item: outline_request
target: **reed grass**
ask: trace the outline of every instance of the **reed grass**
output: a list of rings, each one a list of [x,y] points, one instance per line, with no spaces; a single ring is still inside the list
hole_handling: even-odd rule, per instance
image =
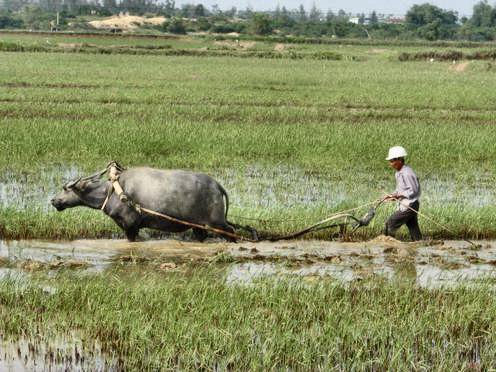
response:
[[[20,336],[40,340],[40,335],[64,334],[76,328],[84,337],[83,342],[90,345],[98,338],[104,351],[117,357],[122,369],[180,369],[184,370],[213,369],[275,369],[404,370],[408,369],[463,370],[489,370],[495,368],[496,301],[486,285],[467,288],[462,286],[452,290],[427,290],[418,288],[407,278],[391,282],[376,279],[362,283],[352,283],[348,289],[324,280],[316,284],[299,281],[262,281],[255,286],[226,286],[223,280],[223,271],[218,268],[208,267],[192,271],[167,273],[145,270],[114,270],[104,274],[83,278],[77,274],[63,271],[54,277],[39,276],[20,288],[14,281],[0,281],[0,326],[5,336],[15,337]],[[40,284],[54,288],[51,295],[40,289]]]
[[[494,206],[496,196],[492,187],[496,180],[493,164],[496,160],[494,100],[492,89],[496,76],[483,62],[473,61],[463,73],[451,72],[449,64],[416,62],[406,64],[378,55],[362,62],[275,60],[149,56],[24,53],[3,53],[0,68],[0,145],[3,155],[0,159],[0,230],[4,238],[39,237],[65,238],[107,236],[117,231],[97,212],[75,210],[57,214],[49,211],[48,200],[69,176],[65,170],[74,168],[79,175],[92,173],[114,158],[126,166],[147,165],[164,168],[183,168],[210,173],[228,188],[232,202],[232,214],[244,217],[289,221],[277,223],[254,221],[255,227],[274,233],[285,233],[337,211],[371,201],[394,188],[394,177],[383,158],[391,145],[403,144],[410,153],[409,162],[419,175],[424,189],[421,209],[448,226],[461,237],[496,237]],[[385,217],[393,210],[385,208],[370,228],[362,231],[362,238],[380,233]],[[451,233],[420,219],[427,236],[452,237]]]

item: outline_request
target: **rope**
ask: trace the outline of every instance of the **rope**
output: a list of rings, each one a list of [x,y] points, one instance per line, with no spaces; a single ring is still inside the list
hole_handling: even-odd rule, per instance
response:
[[[122,202],[128,202],[139,213],[145,213],[165,219],[172,222],[195,228],[213,232],[222,235],[227,236],[233,239],[238,240],[252,242],[256,242],[259,240],[250,239],[240,235],[206,225],[202,225],[182,220],[165,214],[142,207],[127,198],[118,181],[120,173],[123,169],[117,162],[110,162],[105,169],[86,178],[92,178],[96,176],[100,176],[107,172],[109,173],[109,178],[111,185],[108,191],[105,199],[100,209],[104,210],[109,200],[111,194],[115,191]],[[334,213],[326,218],[302,230],[292,234],[277,238],[269,238],[269,240],[282,239],[290,239],[304,234],[326,223],[338,218],[351,218],[358,222],[359,220],[349,213],[373,204],[377,204],[378,200],[363,204],[353,208]]]
[[[426,219],[445,230],[456,236],[458,234],[446,226],[438,222],[431,217],[412,208],[410,206],[406,206],[408,209],[414,212],[418,215]],[[460,240],[462,240],[470,244],[475,247],[476,247],[480,246],[467,239],[463,238]],[[400,199],[393,197],[390,198],[392,199],[399,202],[401,200]]]
[[[305,234],[326,223],[338,218],[342,218],[342,217],[355,219],[354,220],[359,223],[361,222],[357,218],[349,213],[363,208],[367,206],[374,205],[378,206],[383,201],[379,200],[374,200],[374,201],[366,203],[362,205],[350,209],[337,212],[326,218],[304,229],[291,234],[280,237],[275,237],[268,240],[277,240],[275,239],[284,240],[291,239]],[[334,225],[328,226],[333,227]]]
[[[251,217],[247,217],[236,215],[230,214],[231,217],[247,220],[249,220],[261,222],[290,222],[307,221],[311,218],[305,217],[293,219],[283,219],[285,220],[277,219],[260,219]],[[329,218],[334,216],[334,215],[352,212],[379,202],[379,200],[376,200],[371,202],[361,205],[357,207],[346,210],[336,212],[325,218]]]
[[[247,220],[251,221],[275,223],[287,222],[291,222],[306,221],[310,219],[307,217],[298,218],[294,219],[283,219],[285,220],[279,219],[264,219],[260,218],[246,217],[233,214],[230,214],[230,218],[231,217],[238,219]]]
[[[173,222],[200,229],[213,232],[230,237],[234,239],[239,240],[251,242],[257,242],[257,240],[250,239],[237,234],[228,232],[224,230],[211,227],[206,225],[202,225],[189,222],[172,217],[149,209],[141,207],[136,204],[135,209],[145,213],[163,218]]]
[[[104,201],[100,209],[104,211],[112,193],[115,191],[119,198],[123,202],[127,202],[139,213],[145,213],[169,220],[169,221],[187,226],[213,232],[238,240],[252,242],[257,242],[257,240],[246,238],[240,235],[206,225],[202,225],[178,219],[165,214],[161,213],[142,207],[135,203],[127,197],[118,181],[120,173],[123,169],[117,162],[110,162],[106,169],[87,178],[95,177],[97,175],[101,176],[103,174],[108,171],[111,184]]]

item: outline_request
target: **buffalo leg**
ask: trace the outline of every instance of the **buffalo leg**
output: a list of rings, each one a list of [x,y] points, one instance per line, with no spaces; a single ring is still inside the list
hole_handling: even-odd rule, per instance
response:
[[[226,223],[224,224],[214,225],[215,228],[234,234],[235,232],[235,231],[234,227]],[[233,237],[232,237],[225,235],[219,234],[227,240],[231,242],[236,242],[237,240]]]
[[[129,242],[135,242],[137,239],[139,233],[139,229],[135,228],[129,228],[125,230],[125,234]]]
[[[193,235],[194,239],[199,241],[202,242],[207,238],[208,234],[206,230],[201,229],[197,228],[193,228]]]

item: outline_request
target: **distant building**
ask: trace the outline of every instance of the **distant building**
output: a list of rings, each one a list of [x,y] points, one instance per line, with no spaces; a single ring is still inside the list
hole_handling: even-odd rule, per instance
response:
[[[385,19],[384,22],[390,24],[401,24],[405,23],[406,17],[404,16],[390,16]]]
[[[399,16],[391,14],[387,15],[383,14],[377,14],[377,23],[396,24],[400,24],[405,23],[405,21],[406,17],[402,15]],[[356,24],[370,25],[372,20],[370,17],[367,17],[363,18],[359,16],[353,16],[355,17],[351,17],[347,20],[351,23]],[[362,23],[361,21],[362,18]]]

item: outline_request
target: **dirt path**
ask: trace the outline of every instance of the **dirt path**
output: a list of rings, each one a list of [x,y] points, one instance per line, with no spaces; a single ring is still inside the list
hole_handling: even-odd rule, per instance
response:
[[[449,67],[449,70],[454,72],[461,73],[467,70],[467,69],[470,64],[470,62],[466,61],[468,62],[456,63],[454,64]]]

